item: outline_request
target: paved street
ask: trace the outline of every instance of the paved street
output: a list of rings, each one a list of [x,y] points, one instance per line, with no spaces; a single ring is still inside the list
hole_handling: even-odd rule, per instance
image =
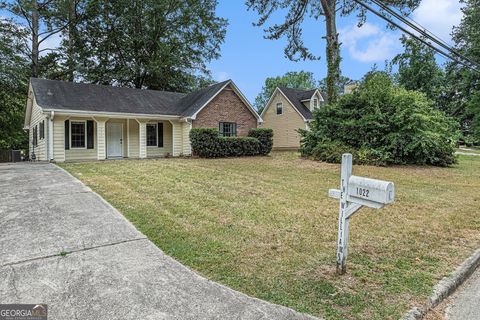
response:
[[[449,303],[445,310],[445,317],[449,320],[473,320],[480,319],[480,269],[477,269],[471,277],[461,286],[457,290],[451,298]]]
[[[315,319],[289,309],[246,296],[202,277],[167,256],[140,233],[116,210],[80,182],[52,164],[0,164],[0,303],[47,303],[50,319],[259,319]]]

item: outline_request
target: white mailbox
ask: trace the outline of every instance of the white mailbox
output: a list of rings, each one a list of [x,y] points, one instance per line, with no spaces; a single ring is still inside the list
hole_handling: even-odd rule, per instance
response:
[[[394,186],[393,182],[367,178],[352,175],[349,179],[348,188],[349,201],[376,208],[393,202],[395,194],[394,191]]]
[[[394,186],[393,182],[379,180],[356,176],[352,175],[352,154],[343,154],[342,159],[340,185],[340,189],[329,189],[329,196],[340,200],[339,211],[338,237],[337,250],[337,273],[342,274],[346,273],[346,260],[348,252],[348,237],[349,221],[352,216],[363,206],[374,208],[381,208],[388,204],[394,202],[395,194]]]

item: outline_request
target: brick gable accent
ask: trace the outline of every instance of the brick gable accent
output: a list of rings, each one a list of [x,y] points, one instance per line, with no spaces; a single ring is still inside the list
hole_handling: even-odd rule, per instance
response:
[[[237,95],[230,86],[227,86],[203,109],[197,114],[196,119],[192,121],[193,128],[219,128],[219,122],[233,122],[237,123],[237,136],[246,136],[251,128],[257,128],[257,119],[252,113],[241,99]]]

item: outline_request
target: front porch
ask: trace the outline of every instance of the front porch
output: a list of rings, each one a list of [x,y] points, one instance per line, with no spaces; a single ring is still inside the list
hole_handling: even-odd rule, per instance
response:
[[[135,158],[140,159],[145,158],[190,155],[189,131],[192,123],[186,121],[166,119],[113,118],[93,116],[59,116],[54,118],[53,160],[58,162],[67,161]]]

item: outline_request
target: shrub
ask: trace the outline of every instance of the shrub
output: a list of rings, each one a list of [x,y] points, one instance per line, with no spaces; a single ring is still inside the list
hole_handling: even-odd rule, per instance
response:
[[[433,103],[421,93],[406,90],[395,86],[387,75],[380,73],[373,73],[366,77],[360,86],[354,93],[342,96],[337,103],[324,106],[314,112],[314,120],[310,123],[310,131],[300,130],[302,141],[300,150],[303,156],[311,157],[317,160],[332,162],[340,162],[342,152],[351,152],[354,156],[354,161],[359,164],[387,165],[392,164],[411,164],[447,166],[456,162],[454,145],[457,140],[457,131],[454,121],[433,108]]]
[[[259,140],[261,145],[260,144],[259,154],[262,155],[267,155],[271,152],[273,145],[273,130],[268,128],[254,128],[256,129],[251,129],[248,134],[249,137],[251,137],[255,138]]]
[[[219,134],[217,129],[211,128],[201,128],[197,129],[191,129],[190,134],[190,138],[192,150],[194,154],[203,157],[219,157],[221,153],[221,146],[219,142]]]
[[[200,157],[208,158],[229,157],[244,156],[265,155],[267,150],[271,150],[271,132],[269,137],[268,130],[264,131],[259,129],[255,129],[252,134],[258,136],[259,138],[253,136],[245,137],[221,137],[217,129],[213,128],[195,128],[190,131],[190,139],[193,153]]]

